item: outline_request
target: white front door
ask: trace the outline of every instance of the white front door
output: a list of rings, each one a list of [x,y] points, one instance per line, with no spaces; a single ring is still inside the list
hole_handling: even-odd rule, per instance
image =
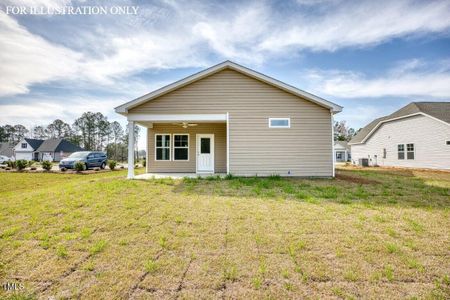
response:
[[[197,164],[197,172],[201,173],[203,172],[210,173],[214,173],[214,134],[196,134],[196,142]]]

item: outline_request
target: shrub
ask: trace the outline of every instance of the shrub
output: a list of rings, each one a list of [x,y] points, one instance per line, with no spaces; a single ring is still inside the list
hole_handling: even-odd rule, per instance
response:
[[[28,163],[27,160],[17,160],[16,162],[16,166],[17,170],[20,170],[18,171],[22,170],[27,167]]]
[[[46,160],[47,161],[43,161],[42,164],[43,169],[47,171],[51,170],[52,166],[52,163],[51,162]]]
[[[228,173],[225,177],[226,180],[230,180],[234,179],[234,175],[233,175],[230,173]]]
[[[27,161],[27,166],[30,167],[34,164],[34,161],[30,160],[31,161]]]
[[[76,163],[75,161],[74,168],[77,172],[80,172],[86,169],[86,165],[82,162],[81,161],[77,161]]]
[[[108,165],[110,169],[110,170],[114,170],[117,164],[117,162],[113,160],[108,160]]]
[[[16,162],[14,161],[7,161],[7,166],[10,168],[15,168],[16,166]]]

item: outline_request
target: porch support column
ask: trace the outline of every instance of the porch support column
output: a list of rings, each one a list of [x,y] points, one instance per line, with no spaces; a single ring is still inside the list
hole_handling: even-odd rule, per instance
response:
[[[230,139],[229,132],[229,114],[227,111],[226,116],[226,163],[227,169],[226,167],[227,173],[228,174],[230,174],[230,165],[229,156],[230,158],[229,151],[229,147],[230,147],[229,143]]]
[[[133,179],[134,177],[134,146],[135,142],[134,129],[134,121],[128,121],[128,174],[127,179]]]

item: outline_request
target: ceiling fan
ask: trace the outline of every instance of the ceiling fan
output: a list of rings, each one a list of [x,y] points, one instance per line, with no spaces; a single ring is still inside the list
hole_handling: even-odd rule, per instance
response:
[[[179,125],[186,129],[187,128],[192,126],[196,126],[199,124],[184,122],[180,123],[171,123],[174,125]]]

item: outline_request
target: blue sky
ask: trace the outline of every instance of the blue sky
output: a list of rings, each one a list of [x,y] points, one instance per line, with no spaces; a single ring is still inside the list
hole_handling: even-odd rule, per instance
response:
[[[30,126],[47,123],[58,117],[70,123],[84,111],[99,111],[107,115],[110,120],[117,120],[125,124],[124,118],[114,113],[113,107],[207,67],[228,59],[249,67],[344,106],[344,111],[336,116],[336,120],[346,120],[350,126],[358,129],[376,117],[388,114],[412,101],[450,101],[450,1],[350,1],[330,0],[264,1],[171,1],[3,0],[0,9],[0,125],[21,123]],[[7,14],[7,6],[16,6],[53,8],[91,6],[138,6],[137,15],[27,15]]]

